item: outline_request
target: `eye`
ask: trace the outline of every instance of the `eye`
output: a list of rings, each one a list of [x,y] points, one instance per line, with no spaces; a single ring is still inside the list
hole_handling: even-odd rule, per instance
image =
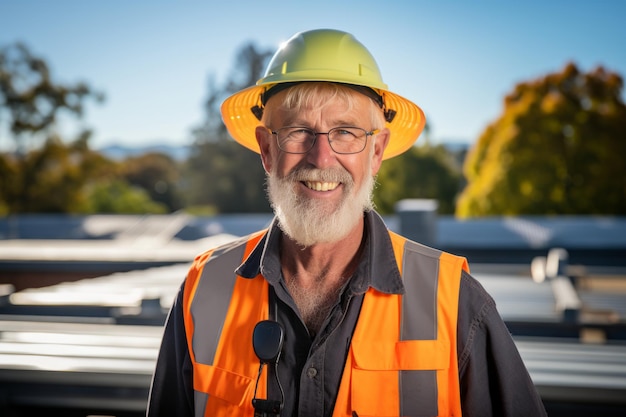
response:
[[[314,134],[313,133],[310,129],[304,128],[294,128],[290,130],[289,131],[288,135],[290,138],[305,139],[310,137]]]
[[[332,132],[333,140],[341,140],[345,141],[354,139],[354,138],[358,137],[358,134],[356,129],[341,127],[337,128],[335,128]]]
[[[310,129],[302,128],[295,128],[291,130],[289,134],[292,135],[310,135],[313,133]]]

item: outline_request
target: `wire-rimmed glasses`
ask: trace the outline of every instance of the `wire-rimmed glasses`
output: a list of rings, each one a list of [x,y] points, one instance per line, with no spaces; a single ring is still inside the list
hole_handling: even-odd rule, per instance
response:
[[[358,153],[364,150],[367,142],[367,137],[379,133],[378,129],[367,131],[361,128],[349,126],[342,126],[333,128],[326,132],[316,132],[310,128],[295,126],[288,126],[270,132],[276,136],[279,149],[286,153],[301,154],[309,152],[313,147],[319,135],[327,135],[329,143],[334,152],[340,154],[351,154]]]

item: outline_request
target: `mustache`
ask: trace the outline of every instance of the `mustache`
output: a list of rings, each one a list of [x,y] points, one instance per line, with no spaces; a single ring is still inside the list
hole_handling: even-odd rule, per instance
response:
[[[353,181],[352,177],[345,169],[337,167],[338,168],[331,168],[323,169],[307,167],[296,167],[284,177],[285,180],[299,182],[304,181],[337,182],[346,185],[352,185]]]

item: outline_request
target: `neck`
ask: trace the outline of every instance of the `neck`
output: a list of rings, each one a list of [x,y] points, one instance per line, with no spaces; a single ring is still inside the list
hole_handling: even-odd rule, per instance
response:
[[[303,287],[313,287],[323,283],[327,285],[332,285],[336,283],[340,285],[354,273],[358,261],[364,234],[364,221],[362,217],[355,227],[351,230],[347,236],[335,242],[321,243],[304,248],[294,241],[283,235],[281,255],[283,274],[287,280],[293,277],[298,277],[299,285]]]
[[[281,254],[283,276],[287,287],[299,310],[302,319],[312,337],[318,333],[332,308],[339,300],[341,289],[354,273],[358,264],[364,240],[364,221],[362,217],[359,222],[346,237],[336,242],[319,244],[304,248],[283,234]]]

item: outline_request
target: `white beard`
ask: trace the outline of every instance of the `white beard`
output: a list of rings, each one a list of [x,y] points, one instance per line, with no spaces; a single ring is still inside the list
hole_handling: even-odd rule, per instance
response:
[[[354,193],[354,182],[350,174],[342,168],[338,168],[322,170],[311,168],[297,168],[281,179],[275,172],[267,173],[267,191],[270,202],[279,221],[279,225],[285,234],[300,245],[306,247],[321,243],[337,242],[348,235],[362,217],[364,212],[373,209],[372,195],[375,182],[374,177],[368,175],[361,188]],[[323,200],[306,198],[296,193],[295,189],[304,180],[330,182],[341,182],[344,190],[342,198],[338,204],[333,204]]]

